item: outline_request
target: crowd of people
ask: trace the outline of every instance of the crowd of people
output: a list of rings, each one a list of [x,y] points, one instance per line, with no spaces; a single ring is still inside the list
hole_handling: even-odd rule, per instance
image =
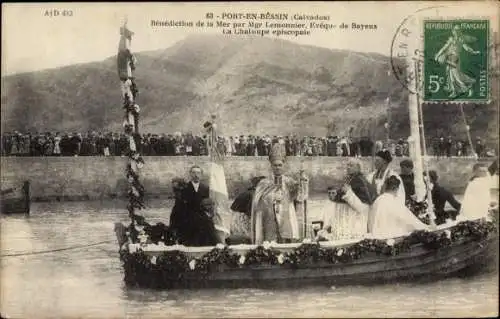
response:
[[[383,149],[389,150],[392,155],[397,157],[409,155],[409,144],[407,140],[402,138],[395,140],[373,140],[368,137],[328,136],[323,137],[311,136],[299,137],[295,135],[283,136],[259,135],[241,135],[239,136],[218,136],[216,146],[220,154],[227,156],[268,156],[272,144],[279,143],[284,145],[287,156],[344,156],[359,157],[370,156]],[[22,133],[16,132],[1,134],[1,156],[124,156],[128,147],[128,140],[125,134],[105,132],[69,133],[52,132],[40,133]],[[194,135],[190,133],[158,134],[142,134],[141,153],[145,156],[208,156],[208,139],[206,135]],[[474,152],[481,157],[490,155],[480,137],[476,141],[472,151],[467,141],[452,138],[436,137],[429,141],[428,154],[441,157],[462,156],[471,156]]]

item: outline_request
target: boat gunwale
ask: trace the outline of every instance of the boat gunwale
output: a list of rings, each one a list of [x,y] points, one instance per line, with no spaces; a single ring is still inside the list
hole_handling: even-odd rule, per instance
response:
[[[368,263],[329,263],[325,262],[302,265],[298,267],[291,267],[278,264],[274,265],[240,267],[232,268],[225,265],[218,265],[212,268],[206,273],[186,271],[181,278],[157,278],[163,281],[161,288],[217,287],[232,286],[230,287],[264,286],[282,283],[287,286],[300,284],[332,282],[337,285],[349,284],[353,282],[369,284],[382,281],[386,282],[404,278],[417,278],[437,276],[441,278],[458,272],[470,266],[474,266],[491,248],[497,242],[498,236],[491,236],[481,241],[462,241],[460,245],[445,247],[436,251],[426,251],[426,262],[418,262],[419,255],[407,257],[409,264],[403,260],[391,259],[399,264],[391,268],[384,267],[390,256],[370,262],[373,269],[367,268]],[[149,271],[138,277],[134,272],[130,278],[130,273],[125,269],[125,275],[128,286],[132,283],[136,286],[151,288],[159,283],[146,278],[153,273]],[[438,259],[432,257],[443,250],[448,251]],[[346,271],[354,266],[357,271]],[[477,249],[477,245],[482,245],[481,249]],[[416,262],[410,262],[416,258]]]

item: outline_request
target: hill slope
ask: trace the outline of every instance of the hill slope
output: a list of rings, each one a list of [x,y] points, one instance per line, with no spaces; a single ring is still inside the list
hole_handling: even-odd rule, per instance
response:
[[[333,122],[336,129],[334,134],[342,134],[352,125],[355,133],[382,138],[384,134],[383,124],[389,117],[391,124],[391,136],[408,136],[407,92],[390,73],[390,59],[386,56],[298,45],[287,41],[264,38],[228,39],[221,36],[191,36],[164,50],[137,53],[138,62],[136,76],[140,91],[138,100],[142,110],[142,131],[147,132],[201,131],[201,124],[212,113],[218,114],[224,134],[288,134],[325,135]],[[115,57],[102,61],[9,76],[2,79],[2,129],[7,131],[15,129],[36,131],[55,130],[67,131],[108,130],[120,131],[122,116],[119,82],[116,74]],[[425,107],[426,127],[431,135],[440,126],[445,134],[459,135],[465,132],[458,108],[440,106]],[[496,109],[491,107],[480,107],[481,115],[471,108],[465,111],[474,117],[470,124],[474,134],[483,135],[484,127],[495,127]],[[452,119],[443,127],[442,115]],[[389,109],[386,100],[389,95],[391,100]]]

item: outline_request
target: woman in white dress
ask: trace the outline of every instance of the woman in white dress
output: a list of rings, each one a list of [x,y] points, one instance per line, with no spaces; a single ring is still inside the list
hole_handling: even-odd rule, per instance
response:
[[[398,198],[398,190],[402,186],[400,180],[395,176],[390,176],[385,182],[384,191],[375,201],[368,215],[368,230],[375,238],[389,238],[406,235],[416,230],[428,229],[428,226],[420,221]]]

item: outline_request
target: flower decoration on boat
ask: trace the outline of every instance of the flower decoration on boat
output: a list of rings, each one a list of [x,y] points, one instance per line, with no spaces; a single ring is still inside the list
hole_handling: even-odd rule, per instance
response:
[[[140,111],[140,106],[138,104],[134,104],[133,110],[137,115]]]
[[[388,256],[393,256],[410,251],[417,245],[429,250],[435,250],[447,247],[454,242],[471,241],[481,242],[492,233],[497,232],[497,227],[494,223],[485,221],[464,221],[446,230],[436,232],[416,231],[405,237],[390,240],[365,239],[353,244],[340,247],[332,247],[322,246],[319,242],[304,243],[289,251],[280,251],[277,246],[272,247],[271,243],[251,249],[241,254],[233,252],[230,246],[216,246],[209,252],[198,258],[188,258],[186,254],[179,250],[164,251],[155,257],[148,256],[145,252],[146,248],[138,243],[132,244],[126,244],[127,249],[120,250],[120,257],[124,265],[126,281],[146,281],[161,285],[178,280],[183,278],[185,273],[191,273],[197,276],[204,276],[211,272],[223,271],[223,267],[236,268],[242,268],[269,265],[273,267],[296,267],[320,263],[348,263],[372,254]],[[145,232],[149,232],[148,227],[144,227]]]
[[[198,260],[197,269],[201,272],[205,274],[209,272],[211,268],[216,267],[220,265],[225,265],[229,267],[239,267],[240,255],[236,254],[229,250],[227,246],[222,245],[222,249],[216,247],[209,252],[204,255]]]
[[[267,241],[264,241],[262,245],[262,246],[265,250],[269,250],[271,247],[271,243]]]
[[[189,262],[189,267],[191,270],[195,270],[196,265],[196,261],[197,260],[193,259]]]
[[[311,244],[312,242],[310,238],[304,238],[302,242],[304,244]]]
[[[285,260],[285,256],[283,254],[279,254],[281,255],[278,255],[277,260],[279,264],[283,264]]]
[[[240,265],[244,265],[246,260],[245,256],[243,255],[241,255],[238,261]]]
[[[270,244],[267,244],[265,249],[265,246],[259,246],[254,249],[249,250],[246,254],[246,260],[245,265],[266,264],[277,264],[277,258],[279,251],[271,249]]]

